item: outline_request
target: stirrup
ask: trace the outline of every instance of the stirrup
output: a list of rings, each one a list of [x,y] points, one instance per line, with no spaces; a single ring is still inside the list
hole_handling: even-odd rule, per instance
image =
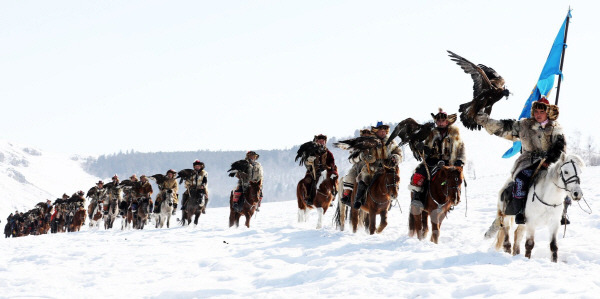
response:
[[[526,220],[523,214],[524,213],[517,213],[515,216],[515,223],[518,224],[525,224]]]

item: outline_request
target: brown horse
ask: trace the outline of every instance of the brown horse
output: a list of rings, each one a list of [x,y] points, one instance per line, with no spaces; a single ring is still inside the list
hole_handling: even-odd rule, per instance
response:
[[[299,181],[297,186],[298,212],[298,222],[306,222],[308,219],[308,213],[310,209],[316,208],[318,216],[317,227],[315,228],[320,229],[322,226],[322,218],[336,196],[333,194],[337,192],[338,179],[338,175],[334,173],[328,175],[324,172],[317,178],[319,179],[316,185],[317,190],[312,205],[308,205],[304,199],[309,197],[309,191],[306,187],[308,182],[312,181],[311,174],[306,174],[305,178]]]
[[[409,236],[412,237],[416,234],[418,239],[421,240],[425,238],[429,230],[427,221],[429,216],[431,216],[431,223],[432,227],[431,242],[438,243],[441,224],[447,213],[450,210],[460,202],[461,189],[461,185],[464,179],[463,174],[463,168],[459,166],[442,166],[436,174],[432,178],[427,189],[426,204],[423,206],[421,202],[415,201],[411,202],[411,211],[409,215]]]
[[[84,223],[86,218],[86,211],[83,207],[76,211],[72,219],[70,224],[69,231],[72,232],[79,231],[81,227]]]
[[[381,233],[387,225],[387,214],[392,198],[398,197],[398,185],[400,181],[399,172],[399,168],[386,161],[381,169],[375,173],[371,185],[366,189],[365,201],[360,209],[368,214],[368,219],[365,219],[365,226],[368,221],[369,234]],[[357,231],[359,219],[359,211],[353,208],[351,209],[351,217],[353,232]],[[376,229],[376,215],[380,214],[380,224]],[[356,185],[355,185],[353,194],[356,194]],[[354,198],[352,204],[354,206]]]
[[[89,226],[99,228],[99,222],[103,217],[102,210],[102,202],[98,199],[93,199],[88,206],[88,210],[87,213],[89,216]]]
[[[259,200],[260,186],[260,182],[250,182],[248,187],[243,190],[242,195],[238,200],[243,203],[242,209],[240,212],[236,212],[233,207],[233,191],[231,192],[230,199],[230,206],[229,227],[235,226],[239,228],[239,219],[243,214],[246,218],[245,225],[249,228],[250,224],[250,220],[254,213],[258,205]]]

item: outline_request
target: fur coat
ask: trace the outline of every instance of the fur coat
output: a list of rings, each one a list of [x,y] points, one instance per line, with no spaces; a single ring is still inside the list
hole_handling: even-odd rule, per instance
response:
[[[521,141],[522,145],[521,154],[515,162],[511,171],[511,175],[513,180],[520,171],[540,161],[544,157],[549,164],[556,162],[562,153],[566,151],[566,144],[562,129],[558,122],[549,120],[544,127],[534,119],[530,118],[519,120],[496,120],[492,119],[486,114],[479,114],[476,119],[478,124],[482,125],[488,133],[513,141]]]
[[[371,149],[360,154],[360,160],[365,164],[362,168],[359,176],[359,180],[367,183],[371,180],[372,175],[377,169],[378,165],[386,159],[394,157],[398,165],[402,160],[402,152],[400,148],[394,140],[389,145],[385,145],[388,139],[387,136],[381,140],[382,146]]]
[[[464,144],[460,136],[458,127],[450,124],[447,128],[447,134],[442,137],[442,132],[438,129],[433,130],[424,142],[427,147],[431,149],[431,154],[428,155],[428,158],[433,158],[439,160],[444,160],[448,161],[451,167],[457,160],[461,160],[464,163],[466,163],[466,157]]]

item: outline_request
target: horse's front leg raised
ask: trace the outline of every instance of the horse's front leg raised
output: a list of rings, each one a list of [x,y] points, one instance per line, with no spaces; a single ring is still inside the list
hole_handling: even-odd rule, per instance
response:
[[[387,214],[388,208],[385,208],[380,214],[380,224],[376,231],[377,233],[381,233],[387,225]]]

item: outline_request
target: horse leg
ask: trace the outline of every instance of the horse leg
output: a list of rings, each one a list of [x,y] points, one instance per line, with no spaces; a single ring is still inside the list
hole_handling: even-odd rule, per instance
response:
[[[376,229],[376,214],[374,211],[369,213],[369,231],[370,235],[373,235],[375,233]]]
[[[300,208],[298,210],[298,220],[299,224],[301,222],[306,222],[306,218],[305,211],[307,210]]]
[[[440,233],[439,231],[440,227],[439,218],[432,215],[430,220],[432,228],[432,233],[430,239],[430,241],[436,244],[438,244],[439,235]]]
[[[250,226],[250,220],[252,216],[249,212],[247,212],[244,214],[245,218],[245,225],[248,229]]]
[[[415,217],[413,214],[409,213],[408,219],[409,227],[408,233],[409,237],[414,237],[415,233],[416,233],[415,222]]]
[[[317,226],[316,229],[321,229],[322,227],[322,220],[324,212],[324,208],[320,207],[319,207],[317,208],[316,208],[318,216]]]
[[[526,251],[525,256],[526,257],[530,259],[532,250],[534,247],[535,243],[534,238],[535,230],[532,228],[527,228],[527,234],[526,238],[525,247]]]
[[[235,223],[236,227],[239,227],[239,220],[241,216],[241,214],[240,213],[236,213],[235,218]]]
[[[551,261],[555,263],[557,262],[558,256],[557,252],[558,252],[557,240],[556,235],[557,237],[558,225],[552,225],[549,230],[550,232],[551,237],[550,248],[552,254]]]
[[[194,224],[196,225],[198,224],[198,220],[200,216],[201,211],[202,210],[198,209],[195,214]]]
[[[355,209],[351,209],[351,218],[352,230],[354,234],[355,232],[356,234],[358,225],[359,219],[359,211]]]
[[[514,233],[513,251],[513,255],[517,255],[520,254],[520,246],[524,233],[525,226],[523,225],[517,225],[517,227]],[[508,234],[509,230],[508,226],[506,229],[506,234]]]
[[[380,234],[387,225],[387,213],[388,209],[386,207],[380,214],[380,224],[376,232]]]
[[[235,213],[231,208],[229,218],[229,227],[232,227],[235,223]]]

